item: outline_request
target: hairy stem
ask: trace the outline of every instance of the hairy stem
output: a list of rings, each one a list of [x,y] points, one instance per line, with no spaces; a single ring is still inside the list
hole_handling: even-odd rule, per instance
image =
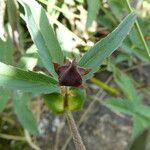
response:
[[[144,48],[147,53],[149,57],[150,60],[150,52],[148,47],[145,41],[143,34],[139,25],[138,21],[136,21],[134,27],[135,25],[135,28],[137,31],[139,35],[139,39],[140,38]],[[129,0],[125,0],[125,3],[129,12],[132,12],[133,11],[131,6],[129,2]]]
[[[72,112],[66,111],[65,114],[66,117],[71,131],[73,140],[76,148],[76,150],[86,150],[86,149],[83,143],[82,139],[80,135],[77,127],[73,117],[71,113]]]

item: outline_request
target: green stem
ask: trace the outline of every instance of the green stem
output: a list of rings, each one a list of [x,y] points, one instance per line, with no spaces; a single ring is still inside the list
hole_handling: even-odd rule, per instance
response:
[[[144,48],[147,53],[149,57],[150,60],[150,52],[148,47],[144,39],[144,37],[139,25],[138,21],[136,21],[134,25],[134,26],[138,33],[142,43],[143,43]],[[133,10],[129,2],[129,0],[126,0],[124,1],[126,5],[129,12],[132,12]]]
[[[93,77],[93,78],[90,79],[90,81],[99,87],[108,92],[112,94],[117,96],[118,94],[119,96],[120,91],[119,90],[108,85],[100,80]]]
[[[26,140],[25,137],[24,137],[13,135],[6,134],[0,133],[0,138],[2,138],[8,140],[12,140],[21,141],[25,141]]]

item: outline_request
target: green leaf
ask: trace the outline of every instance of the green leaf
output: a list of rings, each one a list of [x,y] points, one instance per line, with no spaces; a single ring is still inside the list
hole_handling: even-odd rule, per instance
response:
[[[28,29],[31,35],[32,39],[37,47],[38,48],[38,52],[44,65],[53,76],[57,79],[57,75],[54,69],[53,62],[61,64],[63,64],[64,58],[63,59],[63,54],[61,50],[60,46],[56,37],[51,26],[50,26],[44,9],[34,0],[19,0],[19,1],[24,8],[25,12],[25,19],[27,26]]]
[[[115,68],[114,73],[114,75],[115,81],[122,91],[127,98],[132,101],[136,101],[140,98],[137,96],[137,94],[136,90],[133,84],[132,83],[132,82],[128,76],[124,73],[119,70],[120,69]]]
[[[25,70],[31,70],[31,72],[36,65],[38,61],[38,55],[36,51],[36,49],[37,49],[35,45],[34,44],[29,48],[28,48],[26,52],[21,58],[19,61],[18,65],[17,63],[17,67],[18,67]]]
[[[115,30],[106,37],[95,44],[95,46],[89,49],[89,51],[85,53],[85,55],[80,59],[79,64],[81,66],[87,68],[91,68],[93,73],[97,70],[97,69],[107,57],[119,47],[120,47],[123,41],[127,35],[130,31],[136,19],[136,14],[134,13],[130,13],[119,25]],[[85,79],[89,78],[89,75],[88,75],[84,77],[86,78]]]
[[[129,150],[146,150],[146,146],[148,141],[148,137],[149,133],[148,130],[144,130],[133,142],[130,147]]]
[[[130,33],[129,38],[132,42],[134,46],[139,48],[143,48],[143,45],[139,36],[138,33],[135,28],[133,28]]]
[[[12,44],[10,38],[9,37],[5,40],[7,41],[4,41],[0,39],[0,61],[5,63],[8,64],[12,64],[13,52]]]
[[[145,129],[149,127],[150,127],[150,118],[149,116],[150,112],[149,107],[141,105],[142,106],[134,106],[136,105],[132,102],[128,100],[124,100],[119,98],[115,99],[117,98],[110,98],[106,100],[103,104],[107,107],[111,109],[116,112],[120,112],[130,115],[134,116],[133,117],[133,129],[132,138],[134,139],[138,137],[143,131]]]
[[[100,1],[98,0],[94,0],[90,1],[92,0],[87,0],[88,6],[88,11],[87,18],[86,27],[88,30],[89,26],[90,28],[93,22],[96,18],[99,10],[100,8]]]
[[[18,93],[15,93],[13,101],[13,104],[15,112],[18,118],[18,119],[24,128],[26,128],[31,134],[36,135],[38,134],[38,132],[35,119],[33,115],[28,106],[28,103],[30,99],[31,98],[29,94],[22,93],[16,92]]]
[[[121,19],[123,16],[125,12],[126,8],[124,7],[122,2],[117,0],[108,0],[108,3],[110,7],[112,12],[118,20],[122,20]]]
[[[136,104],[134,108],[133,123],[134,121],[132,137],[134,139],[138,137],[145,129],[150,127],[150,108],[149,106],[145,106],[141,104],[137,105]]]
[[[124,100],[120,98],[110,98],[106,100],[103,104],[109,108],[116,112],[120,112],[125,113],[131,115],[133,112],[133,106],[131,102],[127,100]]]
[[[7,65],[2,63],[0,63],[0,86],[6,87],[8,88],[21,90],[25,92],[41,93],[45,93],[58,92],[58,88],[56,85],[57,82],[52,78],[48,76],[43,74],[37,73],[30,71],[25,71],[12,66]]]
[[[97,23],[101,26],[102,26],[110,30],[113,28],[114,28],[114,22],[113,24],[112,20],[109,19],[107,15],[108,14],[99,14],[97,19]]]
[[[146,51],[142,49],[142,50],[137,48],[136,50],[134,47],[133,54],[143,61],[149,63],[149,56],[148,56]]]
[[[4,110],[5,106],[6,105],[8,101],[10,96],[10,92],[8,90],[1,88],[0,89],[0,113]]]
[[[132,44],[131,40],[128,38],[126,41],[125,40],[121,46],[121,50],[122,48],[129,56],[130,54],[131,59],[133,56],[134,55],[140,59],[141,60],[148,63],[149,61],[149,56],[148,56],[146,51],[143,50],[143,47],[139,47],[139,45],[137,48],[137,44],[134,43]]]
[[[142,116],[144,117],[142,118],[146,118],[149,119],[150,122],[150,106],[141,105],[137,105],[135,111],[136,114]]]
[[[150,120],[147,120],[147,119],[135,114],[134,113],[133,120],[133,126],[132,135],[132,139],[134,139],[138,137],[143,131],[145,129],[150,127]]]

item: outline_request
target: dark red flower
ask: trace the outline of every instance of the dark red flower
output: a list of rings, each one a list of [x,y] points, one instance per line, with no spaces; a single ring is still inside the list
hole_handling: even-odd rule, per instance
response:
[[[74,59],[71,63],[69,60],[65,60],[65,61],[64,65],[54,64],[55,70],[57,73],[59,77],[59,85],[64,86],[71,86],[78,87],[82,85],[82,76],[83,76],[89,73],[91,69],[86,69],[78,66],[75,60]]]

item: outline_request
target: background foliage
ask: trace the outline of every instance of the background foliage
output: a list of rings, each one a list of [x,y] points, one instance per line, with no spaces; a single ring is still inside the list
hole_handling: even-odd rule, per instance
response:
[[[138,0],[131,1],[131,8],[136,11],[138,21],[132,29],[131,28],[135,20],[135,13],[131,13],[128,17],[125,18],[132,10],[125,1],[111,0],[86,0],[65,0],[61,1],[55,0],[36,0],[38,3],[33,0],[18,0],[8,1],[1,0],[0,5],[0,63],[0,87],[0,104],[0,149],[24,149],[47,149],[52,145],[51,149],[66,149],[68,144],[67,142],[69,138],[63,139],[63,133],[56,133],[63,129],[63,116],[59,116],[58,122],[56,126],[57,131],[52,134],[54,138],[50,139],[51,133],[47,137],[42,133],[44,129],[48,132],[48,128],[41,129],[40,125],[43,124],[42,115],[45,111],[53,117],[52,123],[47,127],[53,129],[53,125],[58,117],[48,112],[39,93],[60,92],[56,84],[58,77],[54,69],[53,62],[63,64],[64,57],[72,59],[75,57],[81,67],[92,68],[92,73],[87,74],[84,78],[84,80],[91,78],[86,85],[88,96],[86,104],[79,112],[75,113],[76,116],[80,115],[79,126],[83,121],[86,126],[90,123],[84,119],[91,115],[93,119],[93,123],[96,124],[96,118],[103,118],[100,114],[107,109],[106,114],[120,116],[131,121],[128,125],[129,129],[129,136],[124,135],[128,140],[125,146],[121,145],[121,149],[129,148],[130,149],[148,149],[147,142],[150,123],[150,117],[149,96],[150,92],[149,67],[150,58],[148,49],[150,49],[150,25],[149,21],[150,15],[149,11],[150,7],[150,2],[147,0],[142,1]],[[105,139],[106,143],[102,149],[108,149],[107,145],[111,144]],[[91,133],[87,127],[82,130]],[[94,109],[98,109],[99,114],[94,113]],[[111,145],[115,150],[117,144]],[[100,146],[98,141],[95,150]],[[112,136],[104,134],[108,139]],[[89,144],[86,149],[91,149]],[[94,105],[98,100],[98,106]],[[93,126],[92,133],[96,127]],[[37,135],[32,138],[32,134]],[[9,65],[16,66],[15,67],[7,66]],[[22,91],[31,93],[22,93]],[[51,78],[48,74],[51,73]],[[5,88],[4,85],[10,88]],[[95,137],[94,141],[98,140]],[[103,100],[99,100],[103,97]],[[113,51],[114,53],[110,56]],[[143,38],[141,36],[142,32]]]

